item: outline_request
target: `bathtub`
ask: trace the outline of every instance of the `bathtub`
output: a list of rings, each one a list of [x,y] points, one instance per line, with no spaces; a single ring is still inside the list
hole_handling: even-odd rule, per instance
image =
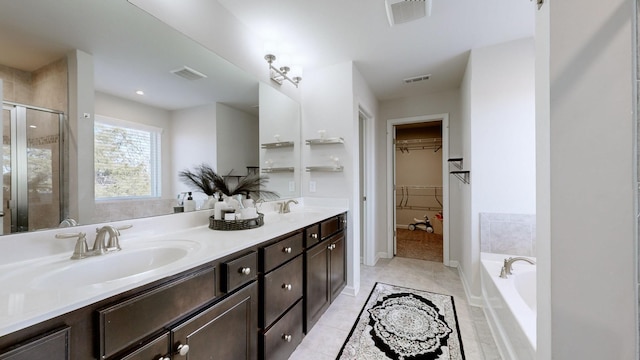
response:
[[[513,257],[508,255],[481,253],[481,280],[483,303],[483,308],[497,345],[504,359],[535,360],[536,356],[536,267],[520,260],[513,264],[512,274],[506,280],[499,277],[504,258]]]

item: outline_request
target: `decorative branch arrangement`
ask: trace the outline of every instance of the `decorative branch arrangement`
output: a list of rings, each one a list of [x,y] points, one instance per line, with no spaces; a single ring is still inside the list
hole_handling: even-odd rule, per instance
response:
[[[179,172],[179,176],[182,181],[189,186],[195,187],[200,191],[210,196],[217,192],[219,192],[227,196],[240,195],[249,196],[254,199],[259,199],[270,200],[279,198],[279,195],[275,192],[262,189],[268,181],[268,177],[262,176],[258,174],[250,174],[240,179],[235,187],[231,188],[226,178],[217,174],[209,165],[203,163],[195,168],[193,172],[187,169]]]

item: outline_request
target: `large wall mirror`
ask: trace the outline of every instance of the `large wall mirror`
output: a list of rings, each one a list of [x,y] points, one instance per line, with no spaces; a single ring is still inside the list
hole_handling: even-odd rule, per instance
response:
[[[177,31],[124,0],[0,0],[0,76],[3,104],[2,128],[3,190],[1,194],[3,234],[57,227],[67,216],[85,224],[170,214],[173,210],[178,194],[192,190],[179,180],[178,172],[207,162],[220,174],[236,177],[259,170],[270,178],[267,188],[278,192],[283,197],[295,197],[300,195],[299,105],[267,84],[261,84],[253,77]],[[290,153],[280,153],[277,160],[295,169],[285,175],[264,170],[266,156],[261,152],[262,130],[283,127],[281,138],[297,142]],[[193,192],[197,201],[205,200],[204,194]],[[274,139],[270,129],[265,136]]]

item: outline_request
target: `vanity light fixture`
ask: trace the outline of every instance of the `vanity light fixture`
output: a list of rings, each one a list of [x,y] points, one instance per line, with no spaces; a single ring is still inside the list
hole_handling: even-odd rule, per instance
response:
[[[263,58],[268,62],[270,71],[270,79],[281,85],[286,80],[298,87],[298,85],[302,79],[299,74],[293,73],[292,77],[288,76],[291,71],[290,67],[285,65],[278,68],[273,64],[276,60],[276,56],[272,54],[268,54]]]

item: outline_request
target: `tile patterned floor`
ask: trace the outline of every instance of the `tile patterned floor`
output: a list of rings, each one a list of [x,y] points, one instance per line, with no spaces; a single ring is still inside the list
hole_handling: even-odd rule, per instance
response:
[[[396,285],[453,295],[466,359],[471,360],[501,360],[481,308],[473,307],[467,303],[463,287],[456,269],[447,267],[440,263],[421,260],[396,257],[392,259],[382,259],[373,267],[361,265],[361,288],[359,294],[355,297],[341,294],[324,314],[292,355],[289,360],[331,360],[335,359],[370,292],[376,282],[384,282]]]

